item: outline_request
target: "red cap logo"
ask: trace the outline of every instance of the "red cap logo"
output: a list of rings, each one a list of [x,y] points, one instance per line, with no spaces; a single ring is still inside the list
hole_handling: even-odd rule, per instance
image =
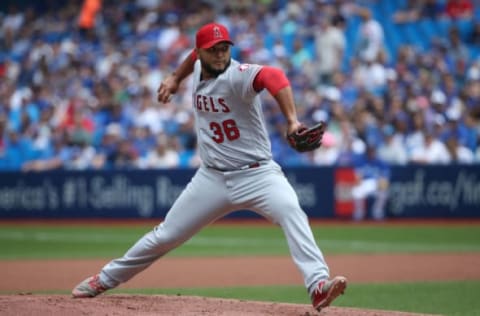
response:
[[[220,24],[214,23],[210,23],[201,27],[196,34],[196,47],[206,49],[211,47],[215,45],[220,42],[227,42],[233,46],[233,42],[231,41],[229,33],[226,27]]]

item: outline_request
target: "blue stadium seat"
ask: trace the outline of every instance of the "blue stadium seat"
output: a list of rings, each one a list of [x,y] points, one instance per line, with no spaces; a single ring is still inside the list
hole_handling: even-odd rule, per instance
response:
[[[434,20],[428,19],[423,19],[417,22],[419,29],[419,30],[423,35],[425,38],[430,39],[439,35],[438,33],[438,29]]]
[[[476,4],[478,5],[475,5],[474,12],[474,17],[473,19],[477,21],[480,21],[480,5]]]
[[[357,36],[359,29],[360,23],[360,19],[357,17],[351,17],[353,18],[347,20],[345,32],[345,35],[347,43],[347,51],[349,51],[349,57],[352,57],[355,51],[355,47],[357,40]]]
[[[287,53],[291,54],[293,52],[294,42],[297,35],[296,33],[285,33],[287,34],[282,34],[282,40],[287,52]]]
[[[395,59],[396,57],[398,48],[401,46],[402,42],[400,38],[396,28],[395,25],[390,22],[387,22],[384,26],[385,43],[388,55],[390,59]]]
[[[448,31],[450,28],[452,24],[451,20],[449,19],[438,19],[436,23],[438,27],[439,31],[439,36],[445,36],[445,38],[448,34]]]
[[[471,31],[472,31],[474,22],[473,19],[461,19],[456,21],[455,20],[454,24],[458,29],[461,37],[463,40],[467,39]]]
[[[409,40],[412,45],[423,50],[427,48],[428,40],[428,38],[420,31],[420,27],[417,22],[413,22],[411,23],[406,23],[406,30],[407,36]]]
[[[264,46],[269,50],[273,48],[275,41],[275,36],[271,33],[267,33],[264,38]]]
[[[480,47],[479,47],[475,45],[470,45],[468,46],[469,50],[470,60],[474,61],[479,59],[480,57]]]

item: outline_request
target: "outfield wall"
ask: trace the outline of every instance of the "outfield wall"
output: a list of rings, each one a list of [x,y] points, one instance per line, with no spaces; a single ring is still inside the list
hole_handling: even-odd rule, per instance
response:
[[[76,172],[72,171],[58,171],[38,173],[0,172],[0,219],[27,218],[162,218],[193,175],[194,169],[176,170],[89,171]],[[388,217],[403,218],[480,218],[480,166],[409,166],[407,167],[393,167],[387,211]],[[305,211],[312,218],[350,217],[353,205],[350,194],[353,181],[353,170],[349,168],[315,167],[284,168],[285,174],[295,188]],[[252,212],[242,211],[230,215],[229,217],[257,217]]]

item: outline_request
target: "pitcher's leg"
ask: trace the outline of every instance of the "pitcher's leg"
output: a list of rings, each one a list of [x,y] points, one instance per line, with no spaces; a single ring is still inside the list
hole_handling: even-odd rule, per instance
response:
[[[256,182],[256,193],[258,198],[254,199],[252,208],[267,218],[280,225],[284,232],[293,261],[303,275],[305,286],[311,294],[320,280],[329,279],[329,270],[322,253],[315,241],[307,216],[300,207],[297,195],[281,171],[273,171],[264,174]]]
[[[127,251],[123,257],[112,260],[104,266],[100,274],[100,279],[102,283],[110,288],[115,287],[119,284],[127,281],[140,272],[150,266],[153,262],[189,239],[202,228],[230,210],[230,206],[222,180],[214,179],[215,175],[200,169],[186,188],[175,202],[162,223],[146,234]]]
[[[306,215],[299,207],[291,207],[284,215],[280,216],[279,222],[285,234],[293,260],[303,275],[305,285],[310,294],[316,286],[319,280],[325,279],[329,279],[329,269],[321,251],[316,243]]]

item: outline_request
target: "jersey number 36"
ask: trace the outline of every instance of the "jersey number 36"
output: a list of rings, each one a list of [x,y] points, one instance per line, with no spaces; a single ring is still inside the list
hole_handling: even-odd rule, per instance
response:
[[[223,143],[225,140],[225,138],[230,141],[237,140],[240,136],[240,131],[237,126],[235,121],[231,118],[220,123],[216,122],[210,122],[210,128],[214,135],[212,138],[216,143]]]

